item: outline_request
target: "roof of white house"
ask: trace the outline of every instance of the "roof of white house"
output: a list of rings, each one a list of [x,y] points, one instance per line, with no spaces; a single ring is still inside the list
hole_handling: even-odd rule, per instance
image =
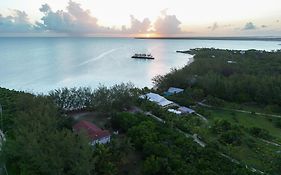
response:
[[[159,104],[159,105],[163,107],[174,103],[174,102],[168,100],[164,98],[164,99],[157,103]]]
[[[195,111],[194,110],[184,106],[182,106],[177,109],[183,113],[194,113]]]
[[[180,114],[183,112],[173,109],[168,109],[168,112],[174,113],[179,115]]]
[[[166,106],[172,104],[173,104],[173,102],[168,100],[160,95],[155,93],[148,93],[139,97],[144,99],[145,97],[150,101],[154,102],[161,106]]]
[[[170,87],[168,90],[169,93],[179,93],[184,91],[184,89],[174,87]]]
[[[235,64],[236,62],[237,61],[228,60],[227,63],[231,64]]]

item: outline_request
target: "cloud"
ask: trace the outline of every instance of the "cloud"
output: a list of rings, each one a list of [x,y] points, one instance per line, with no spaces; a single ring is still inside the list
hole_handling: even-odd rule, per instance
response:
[[[14,10],[12,11],[12,15],[4,17],[0,13],[0,33],[13,33],[13,32],[26,34],[30,33],[30,34],[34,33],[51,34],[90,35],[103,34],[144,34],[148,32],[156,32],[162,34],[178,34],[182,33],[180,26],[181,22],[177,18],[175,15],[167,15],[167,9],[163,10],[157,20],[153,23],[147,18],[140,20],[136,18],[132,15],[130,17],[130,24],[128,28],[124,25],[121,29],[117,29],[113,27],[105,27],[98,24],[98,19],[91,15],[90,11],[82,8],[80,4],[70,0],[67,5],[66,10],[60,10],[54,11],[48,4],[44,4],[38,9],[43,15],[40,21],[36,21],[33,23],[31,23],[26,13],[22,11]]]
[[[225,28],[234,26],[231,24],[227,24],[222,26]]]
[[[179,21],[175,15],[168,15],[167,13],[167,9],[166,9],[161,12],[161,16],[155,21],[154,26],[155,32],[162,34],[177,34],[182,33],[180,26],[181,22]]]
[[[261,25],[261,28],[267,28],[269,26],[265,25]]]
[[[72,1],[69,1],[66,11],[60,10],[59,10],[55,12],[53,11],[48,4],[44,4],[40,9],[40,11],[45,14],[44,15],[41,20],[44,22],[42,24],[38,23],[36,24],[39,26],[43,29],[49,31],[56,32],[61,33],[59,32],[66,33],[95,33],[111,31],[109,30],[111,29],[97,25],[98,19],[90,15],[90,11],[89,10],[85,10],[81,8],[80,4],[77,3]]]
[[[249,22],[247,23],[246,23],[243,29],[244,30],[253,30],[258,28],[253,24],[255,23]]]
[[[144,33],[148,32],[151,27],[151,21],[147,18],[143,19],[143,21],[141,21],[137,19],[132,15],[130,16],[131,20],[131,23],[130,28],[126,28],[125,26],[122,26],[122,32],[125,33]]]
[[[98,19],[90,15],[90,10],[85,10],[81,8],[80,4],[72,1],[69,1],[66,11],[61,10],[55,11],[57,12],[52,11],[52,10],[48,4],[43,4],[40,10],[44,15],[41,20],[44,22],[42,24],[38,23],[36,24],[41,28],[48,31],[60,33],[64,33],[87,34],[124,34],[145,33],[148,31],[151,26],[150,19],[146,18],[141,21],[137,19],[132,15],[131,16],[130,27],[122,26],[121,30],[109,27],[105,27],[98,25]]]
[[[216,21],[214,24],[213,22],[213,25],[208,27],[208,29],[211,29],[213,31],[217,29],[218,27],[219,29],[219,26]]]
[[[12,10],[12,15],[8,16],[5,17],[0,14],[0,33],[14,33],[31,32],[33,29],[34,31],[34,26],[29,22],[28,15],[23,11],[16,10]]]

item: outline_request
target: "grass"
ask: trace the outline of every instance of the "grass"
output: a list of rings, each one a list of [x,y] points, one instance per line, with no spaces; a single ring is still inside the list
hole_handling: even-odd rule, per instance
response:
[[[281,115],[280,113],[274,112],[267,109],[266,106],[262,105],[254,104],[240,104],[229,102],[224,101],[221,107],[226,108],[235,109],[239,110],[252,111],[260,113],[270,114],[275,115]]]
[[[232,157],[260,170],[269,170],[270,168],[273,157],[276,152],[281,150],[281,147],[275,146],[264,142],[260,139],[252,136],[247,132],[247,128],[256,127],[262,128],[268,131],[271,136],[273,136],[273,139],[267,139],[269,140],[273,140],[274,142],[281,143],[281,129],[274,126],[274,124],[270,121],[268,117],[258,116],[253,114],[249,114],[237,112],[227,111],[218,109],[204,108],[205,115],[209,120],[211,126],[216,119],[223,119],[228,121],[233,124],[237,125],[241,128],[243,133],[242,140],[242,144],[239,146],[228,145],[220,144],[220,147],[228,154]],[[218,139],[216,135],[212,133],[206,128],[202,128],[205,134],[204,136],[207,142],[213,141]]]
[[[277,151],[281,149],[280,147],[278,147],[271,145],[265,143],[260,140],[255,140],[254,143],[250,143],[256,145],[254,146],[249,146],[244,143],[240,146],[228,146],[226,147],[226,151],[232,156],[239,160],[241,160],[248,165],[252,166],[261,170],[265,170],[270,168],[270,163],[271,165],[272,158]]]
[[[216,119],[224,119],[230,122],[231,123],[242,126],[245,128],[257,127],[262,128],[268,131],[270,135],[274,137],[277,142],[281,143],[281,129],[274,126],[274,125],[271,120],[270,122],[271,117],[267,117],[251,114],[229,111],[214,109],[206,109],[207,108],[204,109],[210,122],[212,122]]]

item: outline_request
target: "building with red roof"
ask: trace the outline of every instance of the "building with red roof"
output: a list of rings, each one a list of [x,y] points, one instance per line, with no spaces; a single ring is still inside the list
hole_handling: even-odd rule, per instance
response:
[[[105,144],[110,142],[111,135],[108,130],[103,130],[98,127],[92,123],[87,121],[81,121],[79,122],[73,126],[73,131],[76,132],[86,132],[91,141],[91,145],[94,145],[98,143],[101,144]]]

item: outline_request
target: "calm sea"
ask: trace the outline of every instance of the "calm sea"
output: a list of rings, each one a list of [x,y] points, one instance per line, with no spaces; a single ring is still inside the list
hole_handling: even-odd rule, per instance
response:
[[[157,75],[162,75],[170,71],[171,68],[180,68],[187,64],[190,58],[190,55],[181,54],[174,52],[177,50],[184,50],[192,48],[208,47],[234,49],[253,49],[272,50],[281,48],[280,42],[272,41],[263,41],[203,40],[143,40],[124,38],[0,38],[0,87],[39,93],[45,93],[53,89],[61,87],[71,87],[88,86],[95,88],[100,84],[108,86],[122,82],[133,82],[137,87],[152,86],[152,78]],[[135,53],[150,53],[157,59],[153,60],[137,60],[130,57]]]

